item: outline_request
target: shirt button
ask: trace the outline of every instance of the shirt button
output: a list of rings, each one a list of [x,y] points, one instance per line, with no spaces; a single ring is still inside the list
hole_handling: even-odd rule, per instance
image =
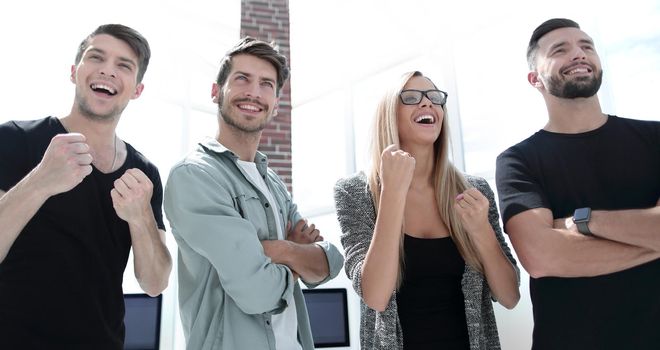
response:
[[[266,323],[268,325],[270,325],[270,320],[267,320]]]
[[[268,208],[270,207],[269,203],[265,203],[265,207]]]

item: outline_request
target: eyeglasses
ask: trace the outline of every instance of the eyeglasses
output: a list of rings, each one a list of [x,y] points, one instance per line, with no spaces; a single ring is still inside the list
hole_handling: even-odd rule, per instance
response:
[[[419,104],[424,96],[425,96],[430,100],[432,104],[437,105],[444,106],[446,102],[447,97],[447,93],[443,91],[437,89],[424,91],[411,89],[402,90],[399,96],[400,96],[401,102],[405,105],[414,105]]]

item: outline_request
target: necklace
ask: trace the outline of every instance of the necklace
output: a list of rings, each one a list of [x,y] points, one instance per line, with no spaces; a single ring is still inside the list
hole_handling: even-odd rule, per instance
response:
[[[114,144],[113,142],[114,153],[113,160],[109,172],[112,172],[114,169],[116,162],[118,154],[117,145],[117,139],[118,139],[115,132],[114,137]],[[67,133],[70,133],[69,129],[60,121],[60,123],[64,129]]]
[[[117,157],[117,137],[115,133],[114,138],[114,155],[110,170],[111,173],[114,170],[115,164]]]

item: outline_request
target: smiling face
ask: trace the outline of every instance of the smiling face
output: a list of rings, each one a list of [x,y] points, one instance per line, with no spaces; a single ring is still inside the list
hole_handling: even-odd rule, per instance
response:
[[[561,28],[550,32],[541,38],[538,43],[539,45],[535,72],[530,72],[529,79],[530,83],[538,88],[544,89],[553,96],[570,99],[583,97],[584,98],[594,96],[598,91],[602,82],[602,69],[600,61],[591,38],[578,28]]]
[[[245,133],[254,133],[262,131],[277,113],[278,100],[276,93],[277,72],[274,66],[267,61],[248,54],[239,54],[232,58],[232,67],[225,84],[221,87],[214,83],[212,93],[214,102],[218,103],[221,119],[221,128],[226,125],[235,130]]]
[[[442,131],[442,125],[444,117],[444,112],[441,105],[435,105],[424,95],[417,105],[405,105],[399,100],[397,107],[397,126],[400,143],[402,148],[406,150],[406,145],[418,144],[425,145],[433,145]],[[405,85],[403,90],[411,89],[424,91],[437,89],[428,78],[421,76],[412,76]]]
[[[88,118],[96,120],[113,120],[120,116],[130,100],[139,97],[143,89],[143,85],[137,83],[138,59],[136,55],[127,43],[108,34],[101,34],[92,38],[79,63],[71,68],[71,80],[76,86],[74,110]]]

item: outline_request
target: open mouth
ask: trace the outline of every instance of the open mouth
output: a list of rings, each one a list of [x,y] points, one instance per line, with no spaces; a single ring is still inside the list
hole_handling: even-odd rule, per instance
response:
[[[104,84],[98,84],[96,83],[89,86],[95,92],[101,93],[105,94],[109,96],[113,96],[117,94],[117,93],[116,89]]]
[[[578,66],[572,67],[564,71],[563,74],[567,75],[584,74],[588,74],[593,72],[592,68],[584,65],[580,65]]]
[[[422,115],[417,117],[413,120],[417,123],[422,124],[433,124],[435,120],[435,118],[431,115]]]
[[[249,112],[258,112],[262,111],[262,108],[249,104],[238,104],[238,108],[244,111]]]

